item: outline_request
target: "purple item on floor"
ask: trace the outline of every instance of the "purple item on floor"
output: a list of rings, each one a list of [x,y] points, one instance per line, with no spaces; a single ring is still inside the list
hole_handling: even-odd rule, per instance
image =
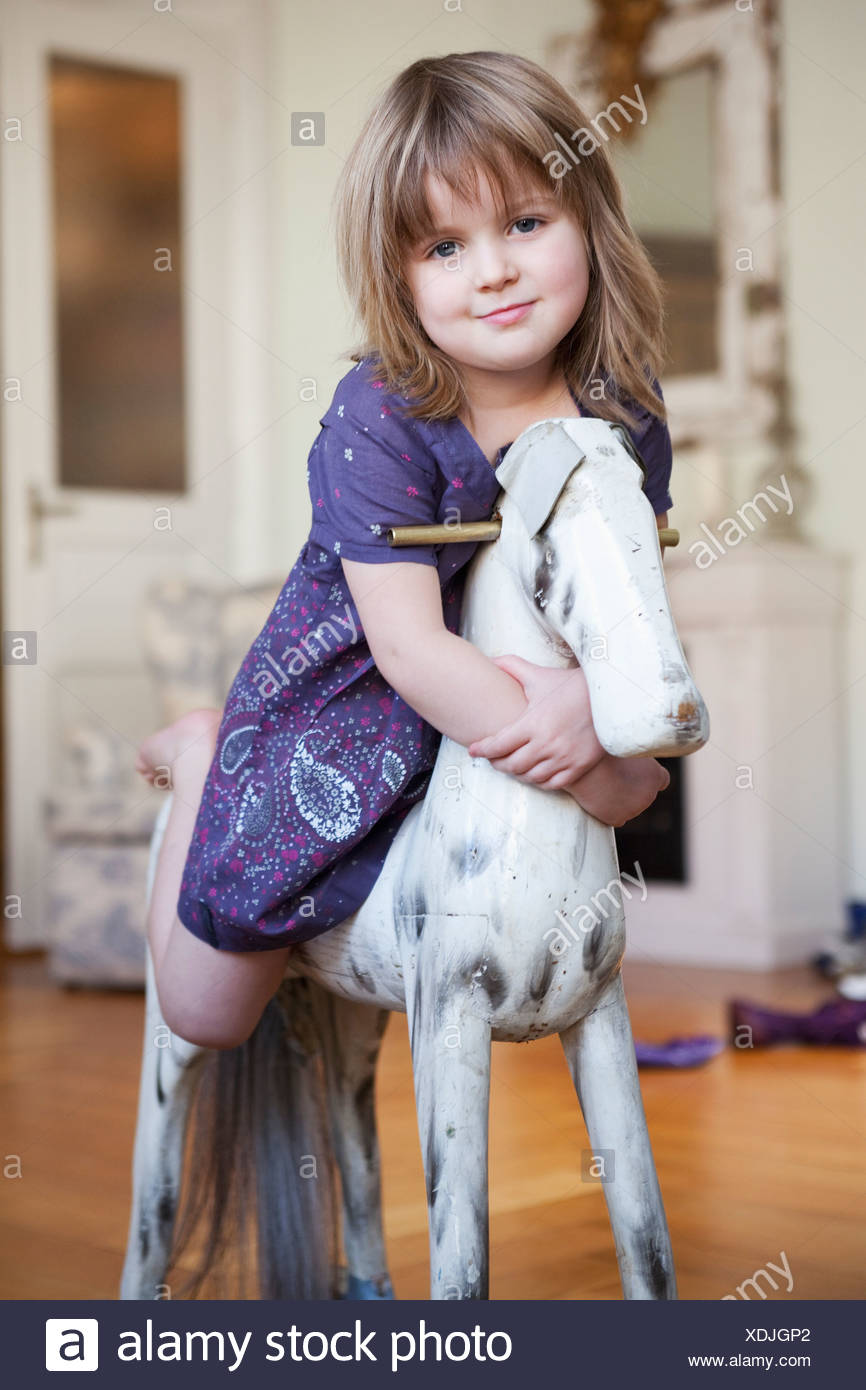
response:
[[[707,1035],[671,1038],[667,1042],[655,1044],[635,1041],[635,1050],[639,1066],[654,1066],[672,1068],[684,1068],[702,1065],[724,1050],[725,1044],[723,1039]]]
[[[738,1047],[764,1046],[779,1042],[796,1041],[825,1045],[866,1046],[866,1001],[834,998],[810,1014],[797,1014],[767,1009],[741,1000],[730,1001],[729,1014],[732,1039]],[[743,1032],[744,1028],[750,1030],[746,1041]]]

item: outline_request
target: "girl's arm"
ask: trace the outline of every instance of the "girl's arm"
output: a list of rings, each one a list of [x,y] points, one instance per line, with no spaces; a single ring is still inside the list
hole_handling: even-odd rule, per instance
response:
[[[515,723],[530,707],[520,684],[464,638],[452,634],[444,625],[437,568],[412,562],[365,563],[342,560],[343,569],[376,665],[388,682],[430,724],[465,747]],[[553,673],[563,681],[561,696],[568,694],[569,739],[563,773],[547,782],[571,793],[590,813],[608,824],[620,824],[650,805],[667,774],[653,759],[611,759],[597,740],[586,698],[583,715],[576,713],[571,699],[578,682],[586,683],[579,669]],[[582,790],[576,783],[603,762],[598,774]],[[514,775],[543,786],[542,780],[515,770]],[[627,772],[616,764],[639,763],[646,766]]]
[[[529,707],[521,685],[468,641],[450,632],[444,624],[437,568],[413,562],[365,563],[343,559],[342,564],[370,649],[379,671],[413,709],[438,730],[465,746],[515,722]],[[580,747],[574,761],[579,773],[587,772],[605,755],[587,713],[571,742]]]
[[[579,750],[574,741],[575,732],[591,722],[591,706],[584,671],[580,668],[554,668],[533,663],[514,655],[493,658],[496,665],[519,680],[528,700],[526,711],[517,721],[483,740],[476,740],[467,747],[471,756],[487,756],[495,768],[542,787],[566,787],[582,807],[598,819],[610,825],[621,825],[647,808],[670,783],[670,774],[650,754],[618,759],[606,753],[587,773],[575,761]]]

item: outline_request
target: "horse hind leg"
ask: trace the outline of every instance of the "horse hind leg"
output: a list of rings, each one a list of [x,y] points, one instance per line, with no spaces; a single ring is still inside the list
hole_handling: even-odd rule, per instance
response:
[[[193,1094],[205,1056],[205,1050],[171,1034],[160,1012],[150,947],[146,949],[145,1019],[133,1164],[133,1187],[127,1247],[119,1292],[120,1300],[158,1299],[168,1297],[166,1279],[170,1261],[182,1172],[184,1144]],[[147,895],[149,900],[158,852],[170,808],[166,801],[154,828],[149,865]]]
[[[634,1044],[621,976],[619,970],[595,1010],[559,1033],[584,1117],[593,1156],[600,1165],[613,1161],[613,1172],[602,1183],[614,1237],[623,1293],[625,1299],[668,1300],[677,1298],[674,1268],[669,1233],[647,1128],[638,1075]]]
[[[323,990],[316,994],[320,1037],[323,1041],[327,1099],[333,1145],[340,1173],[342,1193],[343,1241],[347,1264],[347,1281],[342,1297],[349,1300],[386,1300],[394,1298],[386,1257],[382,1217],[380,1158],[375,1111],[375,1075],[382,1040],[389,1017],[388,1010],[352,1001]]]

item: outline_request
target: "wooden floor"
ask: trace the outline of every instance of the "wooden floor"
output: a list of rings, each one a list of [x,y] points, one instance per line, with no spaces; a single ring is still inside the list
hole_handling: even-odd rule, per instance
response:
[[[793,1289],[776,1273],[777,1292],[761,1280],[770,1298],[863,1299],[866,1290],[866,1049],[787,1047],[743,1052],[731,1048],[696,1071],[641,1071],[643,1095],[672,1237],[681,1299],[721,1299],[770,1263],[791,1270]],[[0,976],[0,1104],[4,1180],[0,1189],[0,1298],[116,1299],[126,1240],[144,995],[62,989],[50,983],[41,956],[4,959]],[[492,1299],[618,1299],[621,1292],[602,1190],[580,1180],[580,1150],[588,1144],[559,1041],[555,1037],[524,1045],[493,1045],[490,1159]],[[427,1236],[423,1178],[415,1120],[406,1018],[395,1013],[386,1035],[377,1083],[390,1270],[398,1299],[427,1298]],[[735,995],[790,1008],[812,1008],[834,993],[807,969],[764,975],[667,967],[626,961],[624,976],[635,1036],[650,1041],[690,1032],[725,1033],[725,1001]]]

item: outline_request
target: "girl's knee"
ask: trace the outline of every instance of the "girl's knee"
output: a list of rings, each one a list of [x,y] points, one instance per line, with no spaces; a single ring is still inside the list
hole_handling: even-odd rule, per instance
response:
[[[247,1010],[242,1011],[235,1007],[231,998],[218,999],[209,991],[201,993],[191,984],[189,975],[170,968],[157,974],[157,992],[161,1014],[171,1033],[194,1046],[224,1050],[239,1046],[247,1042],[259,1020]],[[163,965],[172,963],[164,959]]]
[[[160,1010],[167,1026],[172,1034],[194,1046],[219,1050],[229,1050],[245,1043],[254,1031],[257,1021],[250,1026],[248,1022],[229,1018],[215,1019],[211,1014],[203,1015],[187,1003],[163,997],[160,992]]]
[[[246,1042],[254,1031],[266,1006],[285,972],[289,951],[285,948],[262,952],[236,952],[217,949],[199,939],[177,920],[157,972],[158,996],[163,1017],[171,1032],[194,1045],[219,1049],[230,1049]]]

